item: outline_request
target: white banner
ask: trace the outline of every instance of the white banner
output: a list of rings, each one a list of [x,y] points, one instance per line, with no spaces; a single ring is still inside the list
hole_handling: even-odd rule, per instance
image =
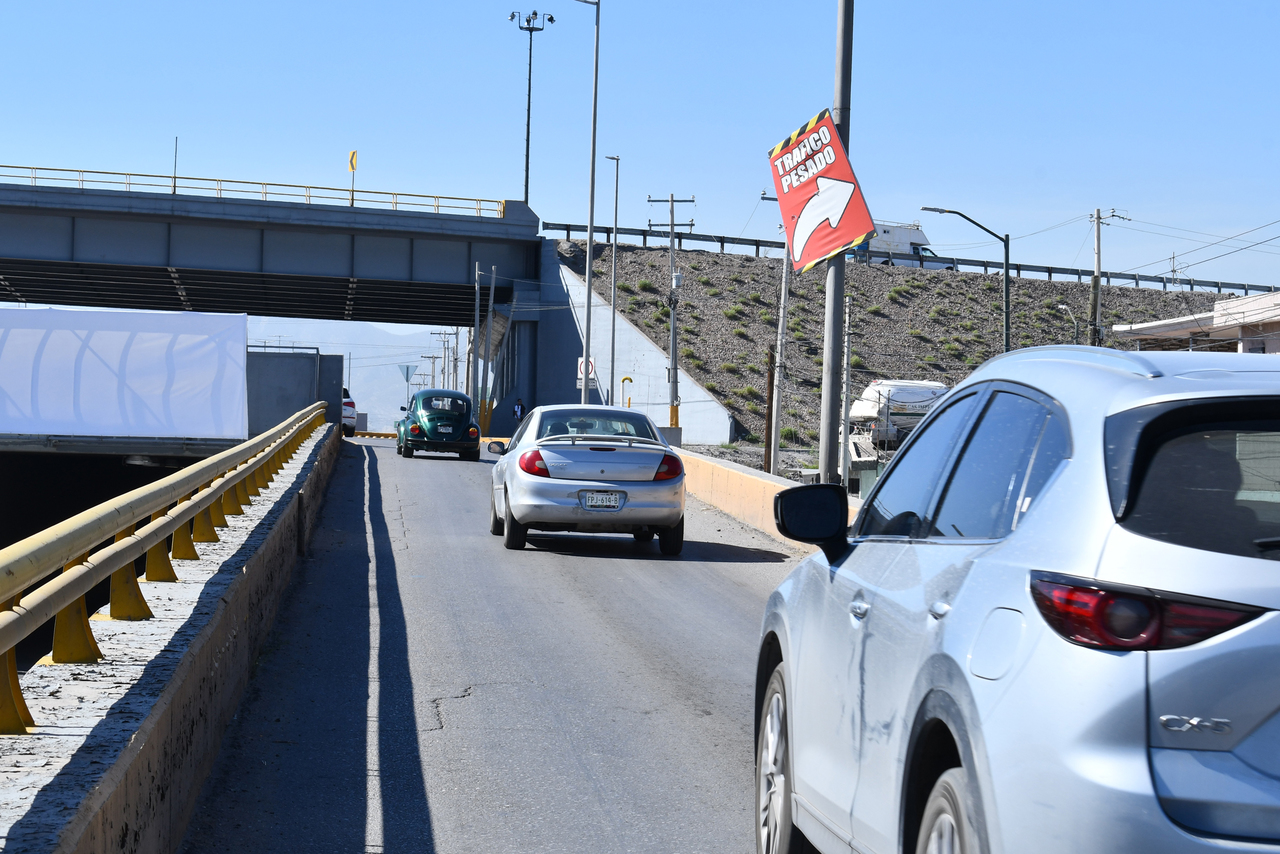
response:
[[[182,312],[150,312],[31,308],[0,310],[0,434],[246,439],[248,431],[246,379],[247,316]]]

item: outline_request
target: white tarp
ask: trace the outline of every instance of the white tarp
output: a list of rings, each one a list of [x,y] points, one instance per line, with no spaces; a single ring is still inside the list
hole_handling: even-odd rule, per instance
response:
[[[246,378],[247,316],[185,312],[102,311],[47,308],[0,309],[0,434],[246,439],[248,430]]]

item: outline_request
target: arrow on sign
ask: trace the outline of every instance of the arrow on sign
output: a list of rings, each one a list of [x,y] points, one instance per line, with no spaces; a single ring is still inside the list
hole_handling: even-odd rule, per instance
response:
[[[807,201],[796,223],[792,240],[793,261],[799,261],[808,240],[823,222],[830,222],[830,227],[834,229],[838,226],[856,188],[853,183],[828,178],[818,177],[817,182],[818,191]]]

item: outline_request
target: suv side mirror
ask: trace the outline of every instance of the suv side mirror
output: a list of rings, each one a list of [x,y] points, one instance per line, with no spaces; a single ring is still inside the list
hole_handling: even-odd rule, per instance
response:
[[[506,453],[506,448],[503,442],[499,441],[490,441],[487,446],[488,451],[493,454],[502,455]]]
[[[775,496],[774,507],[775,523],[780,533],[787,538],[817,545],[822,549],[830,564],[834,564],[843,557],[849,548],[846,534],[848,526],[848,497],[844,486],[837,484],[813,484],[783,490]]]
[[[408,410],[406,406],[400,406],[399,409],[403,412],[407,412]]]

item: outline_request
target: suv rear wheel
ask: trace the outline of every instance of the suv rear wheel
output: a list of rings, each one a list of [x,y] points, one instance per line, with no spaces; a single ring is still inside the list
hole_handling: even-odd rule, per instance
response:
[[[926,803],[915,850],[917,854],[968,854],[977,850],[973,842],[974,836],[966,818],[968,799],[966,778],[964,768],[951,768],[942,774],[935,784]]]

